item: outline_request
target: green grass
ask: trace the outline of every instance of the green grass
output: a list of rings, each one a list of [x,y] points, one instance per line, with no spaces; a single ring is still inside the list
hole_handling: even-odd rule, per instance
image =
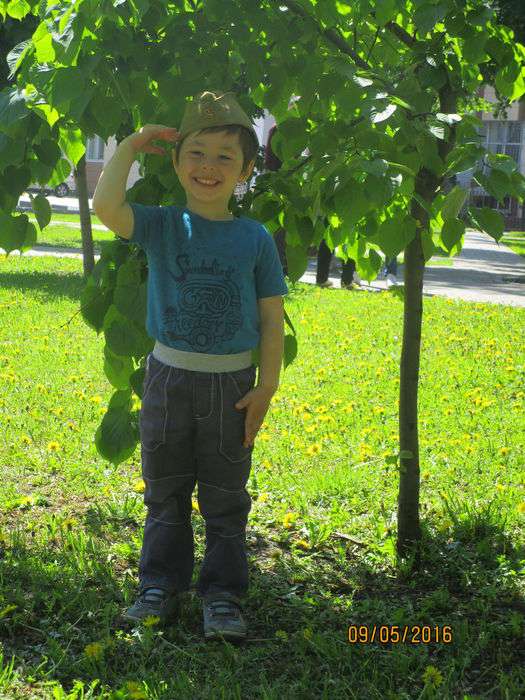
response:
[[[525,231],[512,231],[510,232],[505,232],[503,236],[500,240],[500,242],[509,247],[516,253],[525,257]]]
[[[396,568],[393,554],[398,473],[385,457],[396,453],[402,306],[393,295],[325,289],[299,283],[286,308],[298,333],[299,359],[281,374],[281,384],[255,442],[249,491],[254,501],[247,528],[251,587],[245,605],[251,639],[242,646],[203,641],[199,599],[188,596],[179,624],[162,631],[153,626],[131,630],[120,625],[117,615],[134,600],[145,510],[141,496],[140,450],[115,470],[96,453],[94,435],[113,390],[104,376],[104,338],[91,331],[77,314],[83,281],[81,259],[0,257],[0,463],[3,469],[0,496],[0,697],[12,699],[145,698],[155,700],[230,698],[298,699],[519,698],[525,694],[523,550],[524,498],[525,309],[425,296],[419,405],[420,409],[421,507],[424,537],[423,567],[416,576]],[[453,643],[349,644],[350,625],[451,626]],[[196,578],[203,553],[204,521],[195,510]]]

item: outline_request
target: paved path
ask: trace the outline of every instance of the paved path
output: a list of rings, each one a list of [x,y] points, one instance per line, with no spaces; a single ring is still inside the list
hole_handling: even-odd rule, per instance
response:
[[[423,292],[426,297],[435,295],[487,303],[495,303],[525,307],[525,258],[517,254],[507,246],[497,243],[488,235],[477,231],[467,230],[462,251],[459,255],[450,259],[452,266],[437,265],[424,268]],[[341,261],[333,257],[329,277],[333,282],[333,287],[340,287]],[[300,281],[315,283],[316,259],[309,260],[307,271]],[[363,280],[362,289],[373,291],[386,290],[386,280],[375,279],[369,285]],[[399,263],[397,278],[399,282],[403,282],[404,266]]]
[[[459,256],[451,258],[452,266],[439,265],[426,267],[424,277],[423,292],[426,297],[435,295],[487,303],[495,303],[525,307],[525,258],[515,253],[505,245],[496,243],[489,235],[468,229],[464,239],[464,246]],[[46,246],[37,246],[24,255],[51,255],[65,257],[82,257],[74,249]],[[329,278],[333,283],[333,288],[340,288],[341,261],[334,256],[330,268]],[[299,281],[315,285],[316,258],[309,258],[307,270]],[[376,279],[368,285],[364,280],[360,290],[367,292],[378,292],[386,290],[386,280]],[[404,265],[398,264],[398,279],[402,284]],[[107,227],[94,225],[93,228],[104,229]],[[19,255],[19,251],[13,251],[12,255]],[[99,255],[94,256],[98,261]]]

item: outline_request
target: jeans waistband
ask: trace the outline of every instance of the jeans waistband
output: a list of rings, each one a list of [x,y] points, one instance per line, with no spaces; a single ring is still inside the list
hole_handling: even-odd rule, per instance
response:
[[[183,351],[167,346],[156,340],[152,353],[155,358],[163,363],[177,368],[194,371],[209,372],[222,372],[235,371],[247,368],[253,364],[252,359],[252,349],[234,354],[222,355],[199,353]]]

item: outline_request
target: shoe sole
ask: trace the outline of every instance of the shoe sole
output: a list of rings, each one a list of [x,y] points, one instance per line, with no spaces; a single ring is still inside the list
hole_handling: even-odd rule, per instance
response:
[[[221,632],[215,631],[206,631],[204,635],[206,640],[212,640],[214,639],[219,641],[225,639],[229,641],[246,639],[247,633],[228,631]]]

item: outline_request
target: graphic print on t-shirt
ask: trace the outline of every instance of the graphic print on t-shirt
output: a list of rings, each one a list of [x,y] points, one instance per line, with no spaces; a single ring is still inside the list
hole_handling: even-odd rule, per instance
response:
[[[213,347],[223,342],[231,340],[242,326],[241,297],[239,286],[235,281],[236,269],[230,265],[224,269],[215,256],[209,264],[203,256],[200,263],[192,264],[187,253],[177,256],[175,262],[180,274],[176,275],[168,271],[169,276],[175,281],[178,292],[178,305],[165,307],[162,315],[163,325],[162,334],[173,342],[181,340],[187,342],[192,351],[205,353]]]

